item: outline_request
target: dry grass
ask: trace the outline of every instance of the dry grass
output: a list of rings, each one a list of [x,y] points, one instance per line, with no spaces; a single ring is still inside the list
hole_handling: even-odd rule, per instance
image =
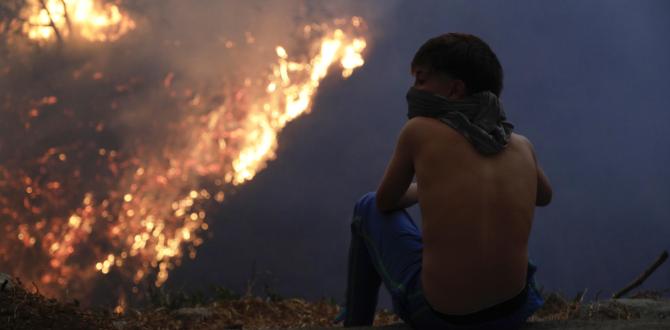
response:
[[[333,327],[332,321],[340,312],[340,307],[331,301],[324,300],[311,302],[295,298],[291,299],[250,297],[239,297],[226,294],[225,298],[211,301],[190,302],[187,308],[171,302],[167,305],[156,304],[142,309],[129,309],[122,316],[105,309],[88,309],[80,307],[76,301],[64,302],[42,296],[35,284],[25,286],[17,280],[12,287],[4,285],[0,293],[0,324],[9,329],[36,329],[40,328],[63,329],[112,329],[116,330],[145,329],[255,329],[278,328]],[[639,314],[626,306],[612,301],[597,301],[590,303],[583,303],[581,294],[570,301],[555,293],[545,294],[545,306],[532,317],[531,321],[586,319],[596,320],[613,319],[622,319],[626,320],[640,318]],[[401,322],[392,312],[382,311],[376,316],[375,325],[387,325]],[[635,294],[633,298],[653,298],[660,299],[668,292],[646,291]]]
[[[257,329],[280,328],[323,327],[333,326],[332,321],[340,311],[339,307],[327,301],[308,302],[301,299],[286,299],[278,301],[273,301],[256,297],[246,297],[235,300],[220,302],[216,302],[206,307],[183,308],[175,310],[157,309],[143,312],[137,311],[131,311],[124,316],[118,318],[117,323],[122,322],[125,329],[187,329],[191,328],[206,329]],[[383,325],[396,323],[400,321],[388,312],[380,312],[377,316],[375,325]]]
[[[614,300],[598,300],[586,303],[582,299],[582,295],[578,294],[574,299],[568,300],[561,295],[556,293],[544,294],[545,303],[543,307],[532,316],[531,321],[556,320],[571,320],[575,319],[584,320],[624,320],[639,319],[641,314],[629,307]],[[665,300],[670,290],[660,290],[658,291],[641,291],[631,296],[632,299],[646,299]]]
[[[46,298],[40,294],[37,286],[33,284],[33,290],[24,288],[21,282],[17,280],[10,289],[7,284],[2,283],[3,289],[0,293],[0,324],[3,328],[16,329],[90,329],[95,328],[106,329],[110,328],[109,313],[81,309],[76,301],[65,303],[52,299]]]
[[[26,288],[18,281],[12,288],[6,288],[0,292],[0,324],[9,329],[112,329],[116,330],[145,329],[256,329],[279,328],[320,327],[334,326],[332,322],[340,311],[340,307],[332,302],[325,300],[310,302],[300,299],[275,299],[255,297],[237,297],[225,300],[210,302],[205,306],[181,307],[150,307],[139,310],[131,309],[120,315],[115,314],[108,310],[82,309],[77,302],[64,302],[46,298],[40,294],[36,286]],[[386,325],[401,322],[398,318],[388,311],[381,311],[376,316],[375,325]]]

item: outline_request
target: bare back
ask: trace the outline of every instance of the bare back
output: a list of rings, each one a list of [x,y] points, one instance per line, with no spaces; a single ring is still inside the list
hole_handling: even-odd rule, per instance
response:
[[[416,138],[412,144],[414,166],[418,187],[418,196],[422,217],[422,232],[424,243],[422,280],[426,298],[435,309],[446,314],[465,314],[478,311],[509,299],[519,293],[525,285],[528,258],[527,247],[536,200],[537,184],[537,170],[531,144],[523,137],[513,133],[507,149],[494,156],[481,156],[463,136],[440,121],[429,118],[415,118]]]

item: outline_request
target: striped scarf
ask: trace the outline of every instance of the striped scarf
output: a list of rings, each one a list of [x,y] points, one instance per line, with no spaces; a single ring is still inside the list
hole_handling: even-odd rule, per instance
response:
[[[491,92],[487,91],[474,94],[460,101],[451,101],[442,96],[411,87],[407,94],[408,110],[408,119],[418,116],[436,118],[461,133],[475,148],[480,153],[487,156],[497,154],[507,146],[514,126],[506,121],[506,117],[501,104],[497,96]]]

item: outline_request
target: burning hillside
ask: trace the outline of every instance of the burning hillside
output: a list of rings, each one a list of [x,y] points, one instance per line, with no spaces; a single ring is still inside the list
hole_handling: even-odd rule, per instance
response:
[[[253,23],[225,36],[214,31],[200,31],[191,39],[192,30],[178,34],[179,22],[164,28],[166,18],[150,9],[185,5],[181,3],[138,1],[131,6],[119,1],[70,0],[18,0],[0,4],[0,114],[0,214],[3,239],[0,244],[0,269],[34,282],[51,295],[67,294],[85,297],[97,289],[136,293],[146,281],[161,287],[174,267],[179,266],[184,255],[194,258],[207,230],[207,206],[224,200],[229,188],[251,180],[275,155],[278,133],[290,121],[309,111],[321,80],[336,69],[344,79],[364,63],[362,53],[366,46],[364,22],[359,16],[315,23],[310,17],[293,18],[277,32],[287,30],[287,36],[268,32],[269,26],[255,31]]]

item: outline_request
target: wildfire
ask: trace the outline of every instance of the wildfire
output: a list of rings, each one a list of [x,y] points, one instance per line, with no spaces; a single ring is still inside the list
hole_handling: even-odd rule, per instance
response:
[[[266,86],[267,98],[262,104],[260,111],[253,112],[248,124],[251,132],[245,138],[244,147],[237,158],[233,162],[234,174],[226,180],[236,184],[252,179],[258,170],[262,168],[267,160],[275,157],[274,153],[277,143],[276,137],[278,132],[290,121],[304,113],[309,111],[312,98],[318,87],[320,82],[326,75],[331,65],[339,59],[342,69],[342,76],[346,78],[351,75],[354,69],[364,64],[361,53],[366,46],[365,39],[347,37],[341,29],[336,29],[321,40],[319,51],[309,62],[303,63],[290,60],[286,50],[280,46],[275,49],[279,60],[275,66]]]
[[[19,207],[8,197],[0,195],[0,214],[14,220],[2,228],[35,255],[45,255],[49,264],[38,271],[39,281],[46,286],[72,287],[100,276],[117,274],[138,284],[148,278],[158,287],[168,279],[169,271],[179,265],[184,255],[195,259],[196,248],[203,243],[203,233],[209,229],[205,207],[211,201],[222,202],[225,198],[224,187],[248,182],[274,158],[278,143],[277,136],[287,123],[310,111],[313,98],[321,82],[335,66],[339,67],[342,77],[346,78],[364,64],[363,53],[367,44],[360,31],[361,17],[329,23],[305,25],[303,37],[307,44],[303,49],[294,51],[279,45],[274,48],[276,57],[262,76],[243,79],[241,84],[224,89],[225,101],[206,102],[198,91],[180,91],[189,99],[183,106],[186,114],[175,127],[174,141],[168,141],[157,157],[140,147],[128,156],[128,151],[94,147],[94,155],[104,167],[114,186],[111,191],[84,190],[74,202],[70,196],[78,192],[67,191],[68,180],[78,180],[81,174],[77,168],[68,178],[51,174],[75,161],[79,144],[50,148],[35,160],[38,175],[23,169],[13,173],[0,165],[0,188],[17,187],[23,196]],[[50,1],[30,1],[30,17],[24,29],[30,39],[53,40],[57,30],[64,34],[76,31],[89,41],[113,41],[134,28],[134,22],[122,14],[116,5],[99,6],[90,0]],[[59,100],[56,96],[47,96],[34,104],[35,117],[39,116],[41,107],[57,107]],[[169,71],[160,85],[174,95],[178,94],[173,85],[180,77]],[[0,246],[0,262],[4,256],[12,258],[13,247],[3,242]],[[63,216],[49,216],[49,209],[67,209]],[[92,80],[103,80],[102,73],[96,72]],[[247,43],[255,42],[251,34],[246,33]],[[94,130],[102,132],[105,123],[100,123]],[[124,311],[124,299],[117,312]],[[36,219],[32,224],[25,218]]]
[[[135,22],[121,12],[118,6],[109,3],[102,5],[92,0],[29,0],[24,14],[27,18],[22,28],[29,38],[35,40],[51,40],[68,36],[77,31],[85,40],[102,42],[109,41],[114,41],[135,28]]]

